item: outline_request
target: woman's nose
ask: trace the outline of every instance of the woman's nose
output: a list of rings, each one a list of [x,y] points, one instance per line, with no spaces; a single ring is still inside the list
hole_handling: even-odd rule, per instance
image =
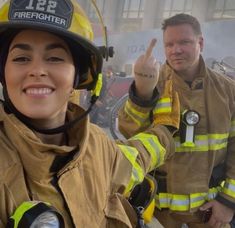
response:
[[[46,67],[43,63],[42,61],[37,61],[39,60],[32,62],[31,66],[29,70],[28,75],[31,77],[40,77],[47,76],[48,74],[47,68]]]

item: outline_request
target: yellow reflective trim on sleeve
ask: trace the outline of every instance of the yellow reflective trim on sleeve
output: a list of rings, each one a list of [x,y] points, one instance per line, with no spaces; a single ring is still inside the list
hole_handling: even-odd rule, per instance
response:
[[[206,194],[204,193],[192,193],[194,194],[190,194],[189,199],[190,197],[190,203],[189,207],[192,208],[196,208],[200,206],[205,203],[205,198]]]
[[[157,136],[150,134],[144,133],[140,133],[129,139],[132,140],[137,140],[141,141],[141,142],[149,153],[151,157],[151,170],[152,170],[157,167],[158,167],[164,163],[164,160],[166,152],[165,148],[163,147],[162,146],[159,141]]]
[[[235,180],[227,178],[225,181],[224,185],[222,189],[222,192],[230,196],[231,197],[235,198]]]
[[[214,200],[213,199],[217,196],[218,192],[221,192],[222,188],[221,186],[217,186],[217,187],[210,188],[208,194],[207,192],[206,201]]]
[[[150,124],[149,116],[149,112],[146,113],[142,112],[139,111],[134,108],[131,104],[129,100],[128,100],[125,105],[124,109],[125,111],[132,120],[139,126],[145,126]]]
[[[156,195],[156,197],[157,207],[158,205],[160,209],[164,208],[168,208],[175,211],[185,211],[189,210],[189,197],[185,195],[179,195],[173,194],[175,195],[168,193],[159,193],[159,195]]]
[[[207,135],[197,135],[196,134],[194,144],[196,145],[193,147],[184,147],[184,145],[180,143],[180,139],[179,137],[175,137],[174,140],[175,140],[175,144],[176,152],[207,152],[210,150],[219,150],[227,148],[228,138],[229,134],[209,134]]]
[[[172,110],[171,99],[169,98],[160,98],[157,103],[156,107],[154,108],[153,112],[154,116],[155,114],[164,113],[170,113]]]
[[[131,178],[128,185],[127,186],[125,190],[124,195],[130,192],[135,185],[142,182],[144,178],[144,172],[140,165],[137,163],[136,159],[138,155],[138,152],[136,148],[129,146],[122,145],[118,145],[118,146],[126,158],[128,159],[132,166],[132,169]]]

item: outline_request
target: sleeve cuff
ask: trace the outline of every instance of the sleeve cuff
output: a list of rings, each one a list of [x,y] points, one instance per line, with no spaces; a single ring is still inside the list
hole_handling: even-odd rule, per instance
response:
[[[234,210],[235,210],[235,203],[230,201],[229,200],[225,198],[220,195],[217,195],[215,199],[216,200],[226,206]]]
[[[151,107],[155,106],[156,103],[159,98],[159,93],[156,87],[155,89],[154,89],[152,97],[150,100],[144,100],[138,97],[137,97],[136,93],[135,82],[133,82],[130,87],[129,90],[129,97],[133,103],[134,103],[139,106],[144,107]]]

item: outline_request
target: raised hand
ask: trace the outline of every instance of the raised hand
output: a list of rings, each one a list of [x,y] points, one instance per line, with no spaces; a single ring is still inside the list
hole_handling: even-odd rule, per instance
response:
[[[157,60],[152,54],[152,53],[157,41],[156,39],[152,39],[145,53],[139,57],[136,61],[134,65],[134,69],[135,83],[137,96],[143,99],[147,100],[151,98],[152,96],[153,91],[157,84],[159,77],[159,71],[160,65]]]

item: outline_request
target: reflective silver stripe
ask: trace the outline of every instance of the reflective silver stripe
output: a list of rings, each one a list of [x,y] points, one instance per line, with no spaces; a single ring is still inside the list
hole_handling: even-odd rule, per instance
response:
[[[196,135],[195,138],[195,147],[185,147],[180,143],[180,139],[179,137],[175,137],[175,142],[176,152],[199,152],[206,152],[209,150],[217,150],[224,149],[227,147],[228,139],[228,134],[210,134],[208,135]]]
[[[159,195],[156,195],[156,206],[159,208],[168,208],[174,211],[187,211],[191,209],[199,207],[207,201],[215,198],[219,191],[221,191],[221,187],[220,186],[218,187],[209,189],[208,193],[194,193],[187,195],[181,195],[169,193],[159,193]]]
[[[160,199],[160,203],[167,203],[168,204],[181,206],[182,205],[189,205],[189,201],[190,203],[189,199],[187,200],[180,200],[174,199],[164,198],[166,199],[162,198]]]
[[[144,146],[151,156],[151,170],[163,164],[166,151],[165,149],[160,143],[157,136],[150,134],[144,133],[140,133],[130,139],[131,140],[139,140]]]
[[[161,98],[157,103],[157,104],[154,109],[153,112],[153,114],[166,113],[170,113],[172,110],[171,103],[171,99],[169,98]]]
[[[231,190],[235,192],[235,185],[234,185],[230,183],[226,182],[224,186],[226,188]]]
[[[222,189],[222,193],[223,192],[231,197],[235,198],[235,180],[233,179],[227,178],[225,181],[224,185]]]
[[[127,159],[128,159],[132,166],[132,169],[131,178],[128,185],[127,186],[125,192],[125,194],[131,190],[135,185],[142,182],[144,178],[144,172],[141,166],[137,163],[136,159],[138,155],[138,152],[136,148],[130,146],[122,145],[118,145],[118,146]]]
[[[210,192],[212,193],[209,192],[208,196],[207,194],[207,199],[210,200],[214,199],[217,195],[219,193],[215,192]]]
[[[150,123],[149,117],[149,113],[143,113],[135,109],[131,104],[129,100],[128,100],[125,105],[124,111],[125,111],[127,115],[128,113],[128,115],[137,125],[142,127],[143,126],[149,125]]]

